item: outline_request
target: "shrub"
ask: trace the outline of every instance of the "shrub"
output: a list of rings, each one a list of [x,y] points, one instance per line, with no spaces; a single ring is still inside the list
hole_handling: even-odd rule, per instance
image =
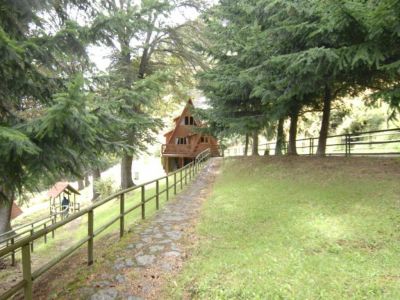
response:
[[[115,191],[116,191],[115,187],[115,183],[113,179],[109,178],[103,178],[105,179],[100,179],[95,181],[94,183],[96,191],[104,198],[110,195]]]

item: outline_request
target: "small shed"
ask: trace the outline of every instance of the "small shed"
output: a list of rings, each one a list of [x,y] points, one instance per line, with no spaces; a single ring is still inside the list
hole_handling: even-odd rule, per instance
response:
[[[54,215],[62,211],[62,201],[65,196],[69,201],[69,207],[68,211],[72,213],[80,210],[80,203],[76,199],[76,195],[80,195],[80,193],[67,182],[58,182],[48,191],[48,195],[50,198],[50,215]]]

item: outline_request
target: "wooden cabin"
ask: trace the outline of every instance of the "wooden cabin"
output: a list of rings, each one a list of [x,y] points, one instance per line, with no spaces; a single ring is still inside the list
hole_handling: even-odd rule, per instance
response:
[[[166,143],[162,145],[161,151],[162,161],[164,169],[167,173],[182,167],[194,160],[197,155],[208,148],[210,148],[212,156],[220,156],[219,148],[217,140],[212,136],[202,134],[194,131],[193,129],[197,127],[202,127],[201,122],[192,116],[192,110],[194,107],[193,102],[189,99],[180,116],[174,118],[174,129],[164,134]]]

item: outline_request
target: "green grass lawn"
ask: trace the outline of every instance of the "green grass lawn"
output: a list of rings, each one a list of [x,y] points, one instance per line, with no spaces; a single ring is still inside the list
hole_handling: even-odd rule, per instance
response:
[[[41,238],[35,241],[34,246],[34,252],[31,253],[32,261],[32,270],[34,271],[44,265],[56,256],[75,244],[81,239],[87,236],[88,226],[87,214],[60,228],[55,231],[55,238],[51,237],[51,232],[47,237],[47,243]],[[119,197],[99,207],[94,210],[94,231],[106,224],[120,214],[120,206]],[[15,276],[19,281],[21,274],[17,271],[21,269],[21,255],[18,251],[16,255],[17,266],[14,268],[9,268],[0,272],[0,294],[5,291],[8,287],[14,285],[13,281],[10,283],[5,283],[7,279]],[[111,236],[119,237],[119,220],[95,237],[95,246],[104,242],[103,238],[109,238]],[[140,207],[125,216],[125,230],[134,229],[141,220],[141,210]],[[125,194],[125,211],[141,202],[141,190],[140,188]],[[156,211],[156,200],[154,199],[146,203],[146,218],[151,217]],[[156,184],[153,183],[146,186],[145,193],[145,198],[148,199],[156,194]],[[173,200],[174,194],[174,175],[169,175],[169,198]],[[160,208],[164,206],[167,199],[165,191],[159,197]],[[159,184],[159,190],[160,192],[166,189],[166,180],[161,180]],[[177,175],[177,192],[181,192],[180,177],[179,172]],[[185,186],[185,180],[183,176],[183,186]],[[188,174],[187,182],[190,182]],[[86,245],[81,247],[83,249]]]
[[[48,239],[48,243],[46,244],[42,242],[36,247],[35,246],[36,251],[33,255],[43,256],[48,257],[48,253],[53,250],[57,251],[57,244],[74,241],[75,242],[87,236],[88,224],[86,215],[81,217],[81,221],[76,224],[78,225],[68,224],[66,228],[62,227],[56,231],[55,239]],[[94,231],[102,226],[106,224],[119,215],[120,211],[119,208],[120,202],[118,197],[114,200],[112,200],[94,210]],[[139,188],[125,195],[125,211],[141,202],[141,189]],[[128,228],[140,222],[141,218],[141,210],[140,207],[125,216],[125,226]],[[119,221],[117,221],[98,236],[96,236],[95,241],[98,239],[111,232],[116,234],[119,230]],[[154,199],[146,203],[146,217],[152,216],[156,210],[156,200]],[[156,193],[155,183],[146,186],[145,197],[147,199],[154,196]],[[174,180],[174,176],[169,176],[169,196],[170,198],[174,197],[174,191],[173,186]],[[166,191],[159,196],[159,202],[161,208],[166,201]],[[159,190],[161,191],[166,189],[165,180],[161,180],[159,186]],[[177,180],[177,192],[180,192],[180,177],[178,173]],[[64,248],[69,247],[66,244]],[[189,183],[189,178],[186,179]]]
[[[210,199],[205,204],[198,229],[200,241],[175,284],[170,284],[168,292],[171,298],[188,297],[198,299],[400,299],[400,160],[367,158],[262,158],[226,159]]]

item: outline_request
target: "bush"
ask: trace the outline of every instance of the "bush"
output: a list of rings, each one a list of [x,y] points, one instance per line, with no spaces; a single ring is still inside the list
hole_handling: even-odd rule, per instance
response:
[[[95,181],[94,183],[96,191],[100,194],[101,197],[106,197],[110,195],[115,191],[116,191],[115,187],[115,183],[113,179],[109,178],[104,178],[106,179],[100,179]]]

